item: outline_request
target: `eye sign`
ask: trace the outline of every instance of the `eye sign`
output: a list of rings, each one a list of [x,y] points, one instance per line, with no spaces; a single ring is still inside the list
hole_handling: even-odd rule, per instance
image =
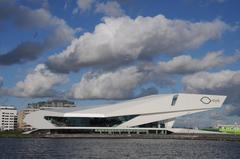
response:
[[[205,96],[201,98],[200,101],[205,104],[207,104],[211,103],[211,99],[208,97]]]

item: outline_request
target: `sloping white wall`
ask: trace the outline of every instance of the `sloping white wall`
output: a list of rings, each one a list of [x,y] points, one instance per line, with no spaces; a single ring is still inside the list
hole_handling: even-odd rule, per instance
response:
[[[135,115],[139,115],[131,120],[118,126],[121,127],[131,127],[157,121],[161,121],[174,118],[185,115],[194,113],[208,110],[221,107],[223,103],[227,96],[210,95],[196,94],[184,94],[180,93],[177,100],[175,105],[171,107],[172,100],[174,95],[176,94],[156,95],[145,97],[127,101],[120,103],[98,107],[96,108],[91,108],[84,110],[75,110],[69,109],[69,112],[66,110],[62,112],[58,110],[50,109],[52,110],[43,110],[35,112],[28,114],[24,120],[27,124],[31,125],[36,128],[41,129],[49,129],[55,127],[55,126],[43,118],[46,116],[71,117],[111,117],[118,116]]]

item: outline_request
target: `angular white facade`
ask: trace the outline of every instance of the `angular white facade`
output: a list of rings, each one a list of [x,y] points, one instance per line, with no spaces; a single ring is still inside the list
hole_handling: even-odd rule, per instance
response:
[[[199,112],[206,111],[217,108],[221,107],[225,100],[226,96],[215,95],[193,94],[186,94],[180,93],[178,94],[154,95],[131,100],[126,101],[119,103],[110,105],[98,106],[91,108],[86,108],[80,107],[63,109],[59,108],[53,109],[42,110],[31,113],[26,116],[24,120],[27,124],[31,125],[37,129],[78,129],[87,128],[91,129],[103,127],[102,128],[110,127],[113,128],[131,128],[142,127],[146,128],[150,127],[161,128],[171,128],[173,125],[176,118],[181,116]]]

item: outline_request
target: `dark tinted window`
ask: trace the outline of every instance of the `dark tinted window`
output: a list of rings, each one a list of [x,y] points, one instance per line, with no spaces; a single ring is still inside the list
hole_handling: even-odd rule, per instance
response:
[[[178,95],[174,95],[172,101],[171,106],[175,106],[176,102],[178,98]]]
[[[66,126],[79,127],[112,127],[117,126],[127,121],[132,119],[138,115],[130,115],[128,116],[111,117],[105,118],[96,118],[78,117],[61,117],[45,116],[44,118],[52,123],[57,126],[62,127]]]

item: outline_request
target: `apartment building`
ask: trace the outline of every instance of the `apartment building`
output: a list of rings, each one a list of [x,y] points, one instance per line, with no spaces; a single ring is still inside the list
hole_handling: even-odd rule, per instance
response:
[[[17,111],[15,107],[9,106],[0,106],[0,131],[13,130],[17,128]]]

